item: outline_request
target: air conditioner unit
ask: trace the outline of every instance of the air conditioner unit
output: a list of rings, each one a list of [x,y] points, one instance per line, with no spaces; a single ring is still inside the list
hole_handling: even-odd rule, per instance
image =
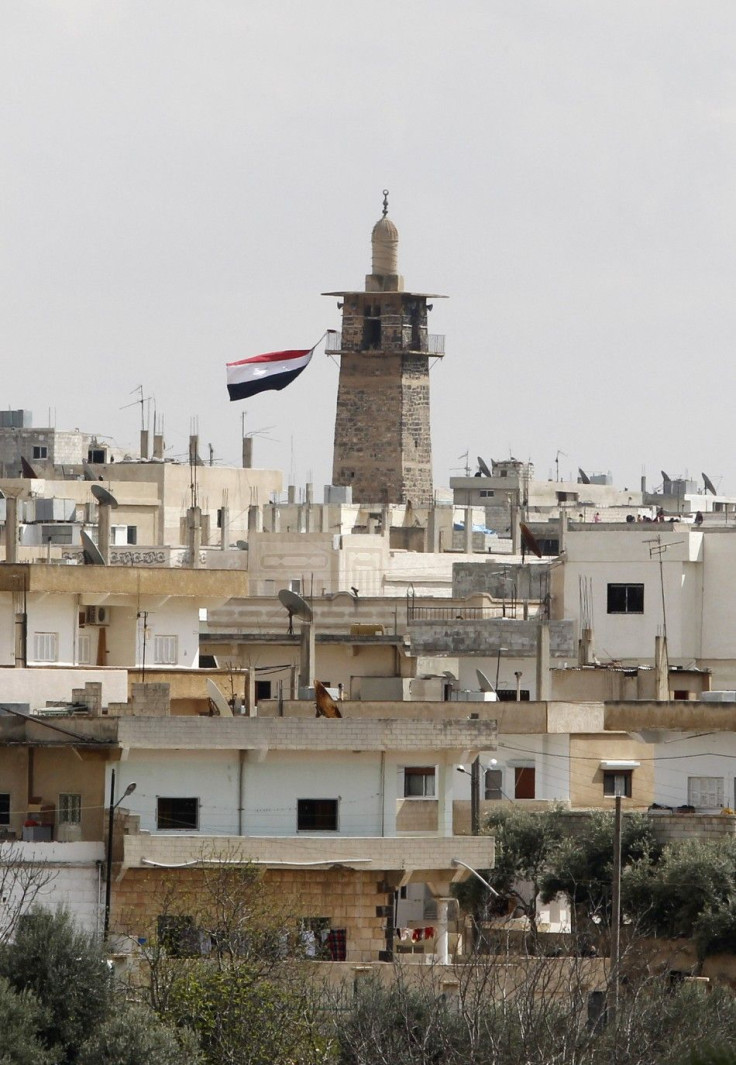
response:
[[[105,625],[109,624],[109,608],[102,606],[88,606],[85,610],[85,623],[89,625]]]

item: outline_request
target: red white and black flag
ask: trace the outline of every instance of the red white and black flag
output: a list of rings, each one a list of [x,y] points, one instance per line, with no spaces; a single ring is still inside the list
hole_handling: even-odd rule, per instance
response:
[[[289,350],[262,354],[227,364],[227,385],[230,401],[245,399],[266,390],[281,390],[291,383],[308,365],[315,349]]]

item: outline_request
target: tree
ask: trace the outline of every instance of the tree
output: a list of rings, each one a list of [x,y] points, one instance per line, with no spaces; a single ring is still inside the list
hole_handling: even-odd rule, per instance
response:
[[[495,837],[496,859],[494,868],[482,873],[502,899],[501,903],[494,899],[480,882],[473,878],[460,885],[457,894],[462,904],[473,910],[478,917],[484,917],[490,912],[507,911],[509,899],[528,918],[532,937],[537,936],[537,900],[543,880],[549,868],[553,853],[563,840],[565,831],[564,816],[560,807],[554,807],[545,811],[533,812],[516,806],[502,809],[488,817],[486,830]]]
[[[0,899],[3,903],[0,907],[0,946],[12,940],[18,923],[22,915],[29,912],[38,899],[39,894],[55,879],[56,874],[42,865],[28,862],[24,855],[21,844],[15,841],[0,841]]]
[[[38,1024],[39,1037],[47,1047],[58,1048],[61,1062],[74,1062],[79,1049],[91,1030],[104,1020],[111,1006],[112,988],[110,973],[99,942],[76,927],[68,913],[36,910],[31,914],[24,915],[18,924],[14,942],[4,946],[0,952],[0,976],[4,976],[16,991],[33,993],[43,1008]]]
[[[184,1060],[190,1065],[195,1065],[202,1061],[196,1037],[185,1028],[175,1030],[165,1026],[151,1010],[138,1005],[129,1005],[122,1010],[113,1012],[105,1021],[96,1028],[83,1045],[77,1059],[78,1065],[170,1065],[180,1065]]]
[[[578,824],[575,831],[567,834],[553,850],[548,870],[541,880],[541,895],[544,902],[548,902],[561,892],[569,898],[580,930],[593,918],[606,927],[610,924],[613,857],[614,818],[612,812],[594,811],[586,815]],[[644,870],[657,860],[660,850],[647,815],[626,812],[622,820],[622,870],[634,864]]]
[[[666,845],[658,862],[654,864],[641,860],[632,865],[622,882],[622,899],[625,912],[636,919],[642,931],[664,936],[696,936],[701,958],[716,951],[736,948],[736,841],[732,839],[714,841],[692,839]]]
[[[197,1034],[207,1065],[269,1065],[273,1062],[318,1065],[328,1059],[330,1043],[322,1035],[317,1023],[313,997],[307,982],[286,981],[266,978],[252,964],[236,962],[220,969],[208,961],[191,962],[186,974],[174,982],[168,1002],[167,1019],[174,1024],[188,1026]]]
[[[39,1030],[42,1018],[42,1010],[35,996],[29,991],[17,992],[6,979],[0,977],[0,1065],[55,1065],[57,1057],[45,1049],[39,1037]]]

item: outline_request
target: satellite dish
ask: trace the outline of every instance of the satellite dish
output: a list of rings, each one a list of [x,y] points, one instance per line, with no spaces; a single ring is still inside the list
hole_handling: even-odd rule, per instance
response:
[[[449,680],[456,683],[458,679],[451,670],[445,670],[442,675]]]
[[[583,469],[579,467],[578,470],[580,483],[587,485],[591,483],[590,479]]]
[[[541,559],[542,553],[536,538],[529,528],[525,523],[521,522],[520,526],[522,542],[522,547]]]
[[[89,464],[85,463],[83,465],[83,475],[85,481],[92,481],[103,480],[102,475],[97,474],[91,467]]]
[[[223,694],[214,682],[208,678],[206,682],[208,694],[211,701],[214,705],[221,717],[233,717],[233,712]]]
[[[6,496],[5,492],[1,489],[0,490],[0,499],[2,499],[6,498]]]
[[[118,503],[115,497],[106,489],[101,484],[94,483],[91,488],[92,493],[99,505],[105,506],[109,506],[113,509],[118,508]]]
[[[482,670],[476,668],[476,674],[481,692],[495,692],[495,688]]]
[[[671,479],[665,471],[661,470],[661,474],[663,479],[663,481],[671,483]]]
[[[311,622],[313,618],[313,611],[307,602],[298,594],[288,589],[283,589],[278,592],[278,599],[288,612],[289,620],[289,635],[293,634],[293,617],[296,616],[307,622]]]
[[[717,495],[716,489],[713,483],[709,477],[704,473],[702,473],[702,476],[706,492],[710,491],[713,495]]]
[[[479,469],[481,473],[485,477],[492,477],[492,473],[482,457],[478,456],[477,460]]]
[[[248,550],[248,542],[241,540],[237,540],[236,545],[237,549],[242,550]]]
[[[85,564],[90,565],[106,565],[105,561],[97,546],[86,531],[82,530],[80,534],[84,557]]]
[[[21,455],[21,474],[24,479],[37,479],[37,475],[35,471],[28,461]]]

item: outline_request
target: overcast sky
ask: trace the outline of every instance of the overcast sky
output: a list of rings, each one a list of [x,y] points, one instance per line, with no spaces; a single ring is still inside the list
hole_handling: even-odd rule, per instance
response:
[[[431,329],[446,334],[446,358],[431,369],[434,482],[445,485],[467,449],[471,458],[532,458],[541,477],[567,472],[609,470],[624,485],[704,470],[722,490],[736,494],[736,275],[736,4],[731,0],[453,0],[269,0],[5,0],[0,6],[0,310],[3,407],[32,409],[35,423],[99,432],[121,447],[136,447],[140,419],[131,392],[140,384],[164,417],[168,454],[184,458],[191,421],[197,417],[202,450],[211,442],[217,462],[240,463],[241,411],[255,437],[255,463],[320,486],[330,481],[337,368],[322,350],[291,388],[230,404],[225,387],[225,362],[266,351],[310,346],[326,328],[340,328],[336,302],[320,292],[362,286],[370,265],[370,233],[387,186],[406,288],[448,294],[432,311]]]

